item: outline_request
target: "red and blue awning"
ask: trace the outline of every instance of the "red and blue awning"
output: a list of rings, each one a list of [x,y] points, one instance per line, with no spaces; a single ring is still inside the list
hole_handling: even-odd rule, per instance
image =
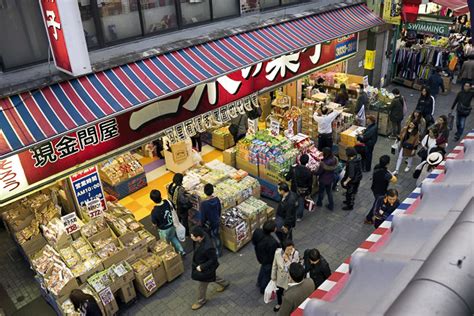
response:
[[[183,90],[262,61],[279,56],[339,37],[361,31],[385,23],[364,5],[358,4],[287,22],[282,23],[235,35],[153,57],[35,90],[7,97],[0,100],[0,159],[63,134],[70,132],[147,103],[166,97]]]

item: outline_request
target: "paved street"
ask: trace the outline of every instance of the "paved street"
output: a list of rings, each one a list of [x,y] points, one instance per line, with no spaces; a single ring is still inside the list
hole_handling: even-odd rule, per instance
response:
[[[356,208],[350,212],[341,211],[343,196],[342,191],[335,194],[336,211],[332,212],[320,207],[315,213],[306,214],[302,222],[298,223],[294,233],[295,244],[301,253],[307,248],[316,247],[328,261],[333,271],[373,232],[373,227],[363,224],[364,217],[374,200],[370,188],[370,174],[365,173],[363,181],[356,200]],[[238,253],[224,252],[218,274],[231,282],[231,286],[223,293],[216,293],[215,286],[211,285],[208,291],[208,303],[193,315],[251,314],[258,315],[266,314],[273,315],[273,304],[264,305],[262,296],[255,285],[259,267],[257,263],[252,245],[250,243]],[[190,308],[196,297],[196,285],[190,278],[191,253],[185,259],[186,273],[161,289],[153,296],[147,299],[141,298],[130,307],[121,309],[123,315],[187,315],[193,313]],[[9,304],[9,311],[17,309],[39,297],[39,291],[27,264],[19,256],[6,232],[3,229],[0,233],[0,251],[5,254],[0,257],[0,283],[9,295],[3,300]],[[402,201],[414,188],[416,183],[411,173],[405,174],[402,168],[396,188],[400,191]],[[453,91],[448,96],[439,96],[436,105],[435,117],[448,113],[455,95]],[[373,166],[381,155],[390,153],[391,140],[380,136],[374,154]],[[410,113],[414,108],[419,95],[418,91],[401,87],[400,89],[408,102]],[[466,129],[467,132],[474,127],[474,114],[468,118]],[[395,157],[392,155],[391,170],[395,169]],[[449,149],[455,145],[451,135]],[[148,219],[143,222],[148,226]]]

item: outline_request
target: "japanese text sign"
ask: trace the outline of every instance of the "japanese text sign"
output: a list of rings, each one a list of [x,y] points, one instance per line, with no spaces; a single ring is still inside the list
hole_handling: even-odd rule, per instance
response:
[[[103,208],[101,200],[99,198],[95,198],[86,202],[87,211],[89,215],[90,218],[92,219],[103,215]]]
[[[148,292],[152,292],[157,286],[153,276],[154,275],[150,273],[148,276],[143,279],[144,286],[145,288]]]
[[[61,218],[67,234],[69,235],[74,233],[78,231],[80,228],[78,223],[78,219],[76,213],[73,212],[61,217]]]
[[[102,186],[99,175],[95,166],[70,176],[70,180],[73,192],[79,207],[85,207],[89,210],[90,201],[100,200],[101,205],[101,211],[106,209],[106,205],[105,198],[103,192]],[[94,210],[95,215],[97,208],[93,204]]]

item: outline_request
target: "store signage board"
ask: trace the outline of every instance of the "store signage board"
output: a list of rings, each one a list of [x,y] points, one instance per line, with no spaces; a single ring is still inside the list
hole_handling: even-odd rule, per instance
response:
[[[77,166],[129,145],[151,135],[158,133],[178,124],[185,130],[192,124],[199,128],[204,126],[200,115],[220,109],[221,111],[217,118],[226,119],[225,113],[235,113],[238,103],[243,99],[261,90],[268,89],[288,80],[295,79],[311,71],[323,68],[327,64],[345,60],[353,55],[347,55],[347,51],[357,51],[358,45],[358,34],[352,34],[326,43],[313,46],[299,52],[254,65],[248,68],[237,71],[220,78],[216,82],[207,83],[168,98],[106,120],[80,130],[41,144],[32,149],[18,154],[26,178],[29,185],[33,185],[45,179],[70,170],[76,170]],[[10,193],[14,196],[21,194],[21,189],[14,190]],[[336,47],[346,47],[345,52],[341,49],[336,53]],[[223,111],[223,106],[228,106],[227,111]],[[0,205],[5,200],[1,196]]]
[[[450,24],[422,21],[418,21],[415,23],[406,23],[406,26],[408,30],[412,30],[418,32],[416,33],[425,34],[431,34],[443,36],[449,36]]]
[[[21,163],[18,154],[4,159],[0,160],[0,200],[7,199],[12,196],[17,192],[25,191],[28,189],[29,185],[27,180]]]
[[[99,200],[101,205],[101,211],[106,210],[106,203],[99,174],[96,166],[92,167],[84,170],[69,177],[69,180],[71,184],[72,190],[76,199],[77,205],[80,207],[86,207],[89,212],[89,203],[96,200]],[[93,212],[96,213],[98,209],[94,209]]]
[[[61,217],[61,218],[67,234],[70,235],[80,230],[80,228],[78,222],[78,218],[75,212],[73,212]]]
[[[383,17],[384,20],[388,23],[398,25],[400,24],[401,20],[400,11],[401,13],[402,0],[384,0]]]
[[[152,273],[151,272],[148,276],[143,279],[144,286],[145,288],[148,292],[152,292],[157,286]]]
[[[79,8],[77,1],[63,0],[39,0],[46,31],[56,67],[60,70],[72,76],[80,76],[92,72],[92,70]]]
[[[103,304],[106,305],[110,304],[114,299],[114,297],[110,287],[108,287],[99,292],[99,296]]]
[[[375,63],[376,51],[374,50],[366,50],[365,57],[364,65],[364,69],[368,70],[372,70],[375,69]]]

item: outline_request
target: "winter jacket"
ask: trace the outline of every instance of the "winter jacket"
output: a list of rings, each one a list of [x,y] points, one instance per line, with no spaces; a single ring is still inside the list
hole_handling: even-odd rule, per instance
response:
[[[174,207],[180,215],[184,214],[191,208],[191,204],[186,194],[186,192],[183,186],[179,186],[174,183],[173,183],[169,185],[168,190],[168,195]]]
[[[378,163],[374,168],[372,179],[372,184],[371,189],[375,196],[385,195],[387,191],[388,187],[393,176],[387,169],[386,167],[381,167]]]
[[[287,196],[281,200],[279,204],[276,212],[276,216],[282,218],[284,222],[284,227],[291,228],[295,227],[296,221],[296,211],[298,200],[297,194],[293,192],[289,192]]]
[[[338,92],[334,101],[334,102],[339,104],[344,107],[347,104],[349,97],[347,93],[344,94],[340,92]]]
[[[403,120],[403,106],[404,108],[403,100],[401,96],[396,96],[392,101],[389,110],[389,117],[392,122],[398,122]]]
[[[210,224],[210,228],[214,230],[219,228],[220,222],[221,211],[222,209],[220,200],[216,197],[213,197],[203,201],[202,200],[200,209],[202,218],[200,222],[204,225],[206,222]]]
[[[204,239],[200,243],[196,243],[197,247],[194,251],[193,257],[191,278],[194,280],[204,282],[214,282],[216,279],[216,271],[219,265],[216,254],[216,250],[209,236],[205,233]],[[196,269],[200,265],[201,273]]]
[[[358,114],[363,105],[365,105],[365,109],[366,111],[368,110],[369,100],[367,93],[365,91],[361,91],[357,99],[356,104],[356,109],[355,113]]]
[[[473,92],[471,91],[465,91],[463,90],[458,93],[455,99],[451,108],[452,111],[456,107],[457,114],[461,116],[468,116],[470,113],[472,109],[472,104]]]
[[[361,181],[362,179],[362,162],[361,158],[358,154],[356,157],[347,161],[346,166],[344,178],[342,179],[342,183],[343,183],[349,178],[351,179],[349,183],[357,183]]]
[[[367,146],[370,147],[374,147],[377,141],[378,137],[378,126],[376,123],[372,123],[374,124],[369,125],[364,131],[362,135],[358,136],[358,140],[363,143]]]
[[[253,234],[252,238],[252,242],[255,248],[255,251],[258,262],[262,265],[268,265],[273,263],[275,253],[276,249],[280,247],[279,242],[276,237],[271,234],[266,234],[263,229],[257,228]]]
[[[290,170],[286,176],[286,180],[289,181],[291,180],[291,189],[293,192],[297,192],[297,188],[305,188],[311,191],[313,180],[313,175],[310,169],[305,166],[301,165],[295,165],[290,168]]]
[[[416,108],[416,110],[419,110],[422,114],[422,115],[425,119],[428,117],[432,117],[432,116],[434,112],[434,98],[430,96],[429,97],[425,97],[421,96],[418,101]]]
[[[172,208],[171,203],[167,200],[163,200],[161,204],[159,204],[155,205],[152,211],[151,215],[151,219],[152,223],[158,227],[158,229],[163,230],[173,227]]]
[[[314,282],[316,289],[331,275],[331,271],[329,265],[324,257],[320,256],[319,262],[315,264],[311,264],[309,257],[309,253],[310,249],[306,249],[304,255],[304,264],[305,272]]]
[[[428,87],[431,95],[435,97],[438,95],[439,91],[440,87],[443,93],[445,91],[444,82],[440,75],[437,73],[433,73],[429,78],[427,82]]]
[[[285,262],[283,256],[284,252],[282,248],[278,248],[275,252],[272,267],[271,280],[275,281],[277,286],[287,290],[290,277],[289,274],[289,267],[291,263],[295,262],[299,262],[299,253],[296,249],[291,256],[289,261]]]
[[[332,183],[334,180],[335,171],[338,166],[339,162],[337,158],[337,157],[334,156],[321,160],[317,173],[318,174],[320,183],[324,185],[328,185]]]
[[[420,140],[420,134],[418,133],[415,135],[409,135],[408,132],[408,128],[404,127],[401,132],[400,137],[400,147],[402,151],[403,149],[403,157],[412,157],[415,155],[418,144],[419,146]]]
[[[315,289],[313,282],[309,279],[304,279],[300,283],[291,285],[284,293],[281,307],[279,312],[279,316],[290,316],[292,312],[296,310],[300,304],[304,302],[313,292]]]
[[[385,201],[385,196],[380,196],[375,202],[373,206],[372,211],[374,217],[380,220],[385,220],[397,209],[400,204],[399,200],[398,200],[392,205]]]

